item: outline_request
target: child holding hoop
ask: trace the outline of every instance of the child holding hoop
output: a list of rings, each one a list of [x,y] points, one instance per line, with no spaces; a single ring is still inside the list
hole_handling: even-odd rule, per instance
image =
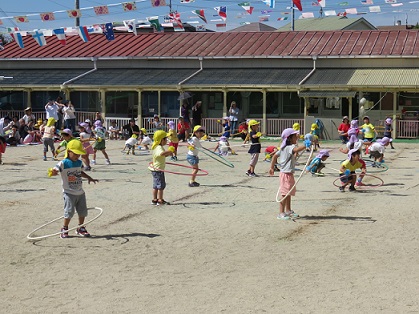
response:
[[[96,120],[94,123],[95,128],[94,130],[94,134],[96,138],[96,140],[93,145],[94,152],[93,153],[93,157],[92,164],[96,166],[96,154],[98,150],[101,151],[105,158],[106,165],[110,165],[110,160],[106,151],[105,137],[107,132],[105,128],[102,125],[102,124],[101,120]]]
[[[366,173],[366,165],[364,161],[360,158],[361,152],[357,149],[351,149],[348,154],[348,159],[342,162],[339,175],[340,175],[341,187],[339,187],[339,191],[344,192],[347,185],[350,185],[349,191],[356,191],[355,184],[360,185],[363,177]],[[356,169],[361,169],[361,173],[357,181],[355,173]]]
[[[296,147],[299,135],[298,131],[297,131],[292,128],[287,128],[281,133],[282,141],[279,151],[272,157],[271,164],[270,175],[274,175],[274,167],[277,163],[277,159],[279,158],[280,174],[279,176],[280,180],[280,192],[283,200],[280,202],[278,219],[283,220],[288,220],[292,217],[299,217],[291,208],[291,196],[295,196],[296,191],[295,186],[294,172],[296,159],[297,154],[305,149],[305,146]]]
[[[171,205],[163,199],[163,194],[164,190],[166,186],[165,176],[164,171],[166,163],[165,158],[169,156],[173,156],[173,149],[165,151],[163,146],[167,144],[168,135],[164,130],[159,130],[154,133],[153,138],[154,141],[152,145],[153,166],[149,168],[151,170],[153,179],[153,198],[151,204],[156,206],[161,205]]]
[[[205,134],[205,128],[199,125],[196,125],[193,130],[193,135],[188,141],[189,145],[188,147],[187,160],[189,163],[193,168],[192,175],[191,179],[189,183],[189,187],[199,187],[200,185],[199,183],[195,181],[197,173],[198,173],[199,169],[199,163],[198,150],[194,148],[202,148],[202,145],[200,144],[200,140]]]
[[[262,133],[258,131],[260,124],[258,121],[254,120],[250,120],[248,126],[249,124],[249,136],[251,143],[248,153],[251,154],[251,159],[249,164],[249,168],[246,173],[247,176],[252,177],[256,177],[256,174],[254,173],[255,167],[258,161],[259,155],[261,151],[260,137],[262,136]]]
[[[56,165],[51,171],[51,175],[56,176],[60,172],[62,181],[64,202],[64,221],[60,236],[62,238],[68,238],[69,234],[66,231],[76,210],[79,217],[79,228],[76,229],[76,234],[84,237],[88,237],[90,236],[83,224],[88,213],[85,193],[82,187],[82,177],[87,179],[89,184],[98,182],[99,181],[92,178],[84,172],[82,170],[82,162],[79,157],[86,154],[81,142],[77,140],[72,140],[68,142],[65,158]]]

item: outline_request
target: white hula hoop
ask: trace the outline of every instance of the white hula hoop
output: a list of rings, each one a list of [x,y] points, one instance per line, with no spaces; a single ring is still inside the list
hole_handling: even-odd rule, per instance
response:
[[[32,240],[37,240],[59,235],[65,232],[68,232],[76,229],[82,226],[86,226],[88,224],[99,218],[102,214],[103,213],[103,209],[98,207],[91,207],[93,208],[88,208],[88,210],[94,209],[99,210],[99,214],[95,217],[88,221],[80,225],[78,225],[65,231],[41,236],[33,237],[34,236],[30,236],[37,231],[59,220],[64,218],[64,216],[59,217],[45,224],[44,224],[30,232],[27,236],[27,239]]]
[[[298,178],[293,186],[289,191],[282,199],[278,200],[278,196],[280,195],[280,188],[279,186],[278,191],[276,197],[276,202],[281,203],[284,199],[288,197],[288,196],[291,192],[296,186],[302,177],[310,161],[314,151],[314,146],[312,145],[310,154],[305,165],[300,174]]]

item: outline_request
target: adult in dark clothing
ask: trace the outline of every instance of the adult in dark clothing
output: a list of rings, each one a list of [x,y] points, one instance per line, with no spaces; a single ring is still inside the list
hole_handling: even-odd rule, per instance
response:
[[[184,119],[185,122],[190,123],[189,109],[189,105],[187,101],[188,100],[183,100],[183,102],[181,108],[181,115]]]
[[[133,119],[131,119],[128,124],[124,125],[122,128],[125,140],[128,140],[126,139],[131,138],[132,135],[135,134],[138,136],[140,134],[140,130],[138,125],[135,124],[135,120]]]
[[[201,101],[197,101],[195,105],[192,108],[192,114],[193,124],[192,128],[197,125],[201,125],[202,117],[202,103]]]

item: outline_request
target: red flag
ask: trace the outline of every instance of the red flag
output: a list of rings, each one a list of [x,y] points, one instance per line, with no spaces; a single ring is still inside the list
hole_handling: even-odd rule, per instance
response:
[[[297,7],[299,11],[303,11],[302,10],[301,0],[293,0],[293,4]]]

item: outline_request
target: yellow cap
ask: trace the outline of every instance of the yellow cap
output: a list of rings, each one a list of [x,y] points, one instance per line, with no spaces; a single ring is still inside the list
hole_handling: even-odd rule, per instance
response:
[[[300,124],[296,122],[297,123],[294,123],[292,127],[295,131],[299,131],[300,129]]]
[[[161,142],[163,139],[168,137],[168,135],[165,131],[161,130],[159,130],[155,132],[153,136],[153,141],[154,141],[152,145],[152,149],[155,149],[159,144],[160,146]]]
[[[67,148],[64,159],[68,157],[68,151],[71,151],[76,154],[81,155],[85,155],[86,153],[81,142],[79,140],[73,139],[67,143]]]
[[[139,129],[141,130],[144,135],[147,134],[147,130],[144,128]]]
[[[136,138],[134,139],[138,138],[137,134],[132,134],[131,138]]]
[[[198,131],[201,131],[201,129],[204,133],[205,131],[204,127],[200,126],[202,125],[196,125],[193,130],[194,133]]]
[[[252,126],[260,124],[261,123],[255,120],[250,120],[248,124],[249,127],[253,127]]]
[[[311,130],[313,130],[318,129],[318,125],[315,123],[314,122],[311,126]]]
[[[48,119],[47,126],[49,127],[54,125],[56,121],[53,117],[51,117]]]

